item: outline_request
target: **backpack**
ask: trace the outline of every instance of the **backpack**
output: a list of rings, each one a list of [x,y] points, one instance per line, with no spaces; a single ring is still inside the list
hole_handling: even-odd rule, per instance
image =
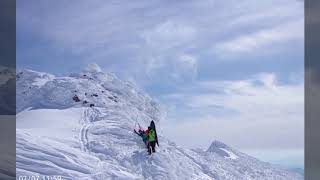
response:
[[[155,135],[155,131],[152,129],[151,129],[148,134],[148,141],[151,142],[152,142],[156,140]]]
[[[158,142],[157,133],[154,121],[152,120],[150,124],[151,129],[153,129],[155,133],[155,140],[158,146],[159,146]]]

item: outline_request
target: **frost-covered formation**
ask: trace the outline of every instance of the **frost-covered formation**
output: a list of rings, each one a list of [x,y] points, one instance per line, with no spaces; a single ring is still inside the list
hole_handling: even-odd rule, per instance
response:
[[[208,150],[191,150],[182,148],[170,141],[159,131],[158,135],[160,146],[155,154],[149,157],[141,139],[132,132],[137,123],[146,128],[151,120],[155,120],[158,127],[163,116],[157,103],[132,84],[117,79],[114,75],[103,73],[98,66],[92,65],[81,73],[73,74],[67,77],[56,77],[50,74],[24,70],[17,72],[17,109],[19,113],[17,117],[17,164],[16,162],[18,176],[25,175],[60,175],[67,179],[164,179],[291,179],[304,179],[299,174],[279,169],[237,151],[218,141],[214,141]]]

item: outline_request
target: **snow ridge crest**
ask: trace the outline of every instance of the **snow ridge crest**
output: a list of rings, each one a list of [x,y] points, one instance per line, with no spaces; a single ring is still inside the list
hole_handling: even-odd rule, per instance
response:
[[[211,144],[207,151],[207,152],[211,152],[218,148],[220,148],[231,149],[231,148],[222,142],[217,140],[214,140]]]

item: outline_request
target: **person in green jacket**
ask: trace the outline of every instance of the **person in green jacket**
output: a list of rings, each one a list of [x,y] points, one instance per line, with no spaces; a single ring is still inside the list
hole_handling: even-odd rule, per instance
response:
[[[155,130],[153,129],[149,126],[148,129],[148,133],[147,135],[149,144],[148,142],[148,150],[149,156],[152,152],[153,153],[157,152],[155,151],[156,139]]]

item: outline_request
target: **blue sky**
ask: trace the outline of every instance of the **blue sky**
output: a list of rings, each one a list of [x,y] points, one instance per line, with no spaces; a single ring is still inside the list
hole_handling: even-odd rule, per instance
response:
[[[198,147],[207,148],[212,140],[218,139],[234,147],[269,161],[278,163],[278,159],[286,159],[286,166],[290,161],[292,166],[303,166],[304,95],[304,1],[289,0],[241,1],[214,1],[210,0],[196,1],[152,1],[148,0],[134,1],[57,1],[27,1],[17,0],[17,67],[26,68],[58,74],[67,74],[73,71],[77,71],[90,63],[98,63],[104,70],[113,72],[120,77],[134,82],[162,103],[167,112],[167,117],[162,123],[162,131],[180,145],[193,148]]]

